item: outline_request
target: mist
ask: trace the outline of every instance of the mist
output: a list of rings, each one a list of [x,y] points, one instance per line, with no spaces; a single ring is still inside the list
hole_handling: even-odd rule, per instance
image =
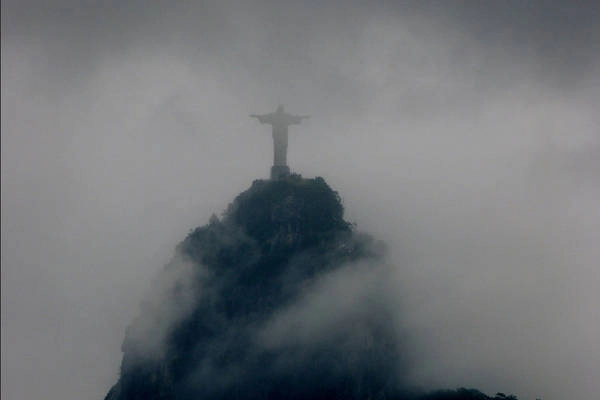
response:
[[[292,113],[312,115],[310,120],[290,129],[289,167],[305,176],[323,176],[343,198],[347,217],[361,229],[388,243],[392,298],[411,363],[406,379],[428,388],[471,386],[488,392],[509,391],[524,399],[585,399],[597,392],[600,283],[600,207],[600,118],[593,105],[600,104],[599,6],[555,2],[499,3],[369,2],[180,2],[163,6],[133,1],[6,1],[2,3],[1,175],[2,315],[2,398],[101,398],[117,377],[123,337],[156,273],[173,257],[175,247],[189,231],[223,210],[235,195],[268,172],[272,154],[270,134],[247,115],[271,112],[279,101]]]

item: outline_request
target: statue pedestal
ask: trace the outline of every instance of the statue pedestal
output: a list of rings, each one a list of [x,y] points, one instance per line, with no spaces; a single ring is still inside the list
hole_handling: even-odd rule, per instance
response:
[[[288,166],[286,165],[275,165],[271,167],[271,179],[274,180],[281,179],[286,177],[290,175],[290,170]]]

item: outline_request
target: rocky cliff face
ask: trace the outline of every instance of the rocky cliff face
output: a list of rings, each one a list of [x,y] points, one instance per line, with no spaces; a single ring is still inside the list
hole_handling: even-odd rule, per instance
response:
[[[142,305],[140,315],[129,328],[123,346],[124,353],[120,379],[107,395],[106,400],[161,399],[242,399],[370,398],[385,391],[394,379],[398,354],[389,317],[383,304],[362,299],[344,299],[342,272],[347,267],[351,276],[359,274],[370,275],[369,269],[375,269],[382,249],[370,237],[356,233],[343,218],[343,209],[339,197],[321,178],[309,179],[292,176],[278,181],[255,181],[250,189],[240,194],[228,208],[222,219],[213,217],[208,224],[193,231],[178,247],[176,256],[156,280],[153,291]]]
[[[421,393],[403,388],[400,369],[403,364],[394,317],[399,311],[390,310],[386,298],[386,269],[381,261],[383,247],[366,235],[357,233],[343,218],[343,209],[339,196],[320,178],[306,179],[293,175],[279,180],[257,181],[233,201],[221,219],[213,216],[208,224],[191,232],[179,246],[173,259],[160,273],[142,304],[138,316],[129,327],[122,347],[123,355],[120,377],[104,400],[301,399],[474,400],[504,400],[517,398],[500,394],[492,398],[476,390],[466,389]]]

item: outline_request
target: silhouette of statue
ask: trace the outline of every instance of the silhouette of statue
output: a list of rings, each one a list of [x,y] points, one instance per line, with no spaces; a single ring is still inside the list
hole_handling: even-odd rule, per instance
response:
[[[283,176],[289,175],[289,168],[287,164],[288,130],[288,125],[296,125],[301,123],[302,119],[309,118],[308,116],[297,116],[286,113],[283,106],[279,105],[276,112],[263,115],[252,114],[250,117],[258,119],[262,124],[268,124],[272,126],[272,133],[274,145],[274,162],[271,171],[271,179],[277,179]]]

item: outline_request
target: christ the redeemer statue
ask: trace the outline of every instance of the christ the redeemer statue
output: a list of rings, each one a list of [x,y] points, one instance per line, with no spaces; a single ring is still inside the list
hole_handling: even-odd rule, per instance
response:
[[[274,144],[274,162],[271,171],[271,179],[277,179],[289,175],[289,168],[287,164],[288,130],[289,125],[301,124],[302,119],[308,118],[308,116],[297,116],[285,113],[283,105],[279,105],[276,112],[263,115],[252,114],[250,117],[256,118],[263,124],[268,124],[272,126],[272,133]]]

